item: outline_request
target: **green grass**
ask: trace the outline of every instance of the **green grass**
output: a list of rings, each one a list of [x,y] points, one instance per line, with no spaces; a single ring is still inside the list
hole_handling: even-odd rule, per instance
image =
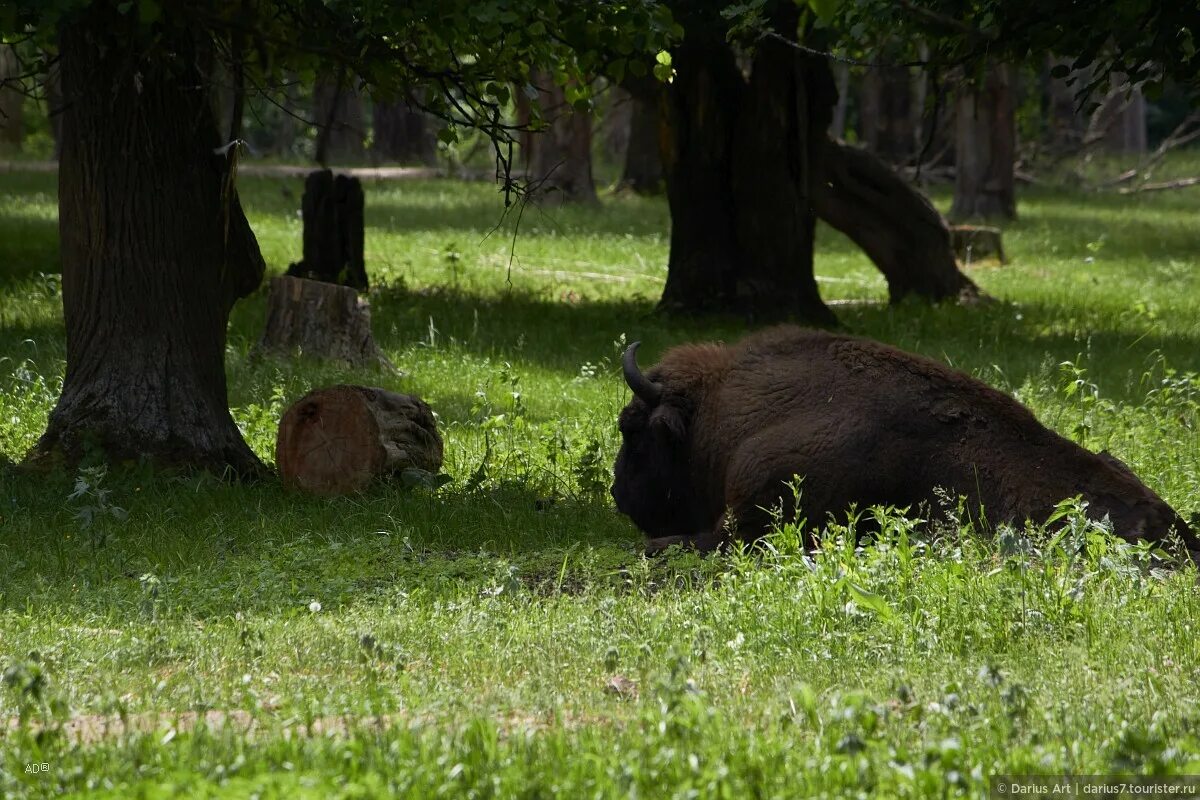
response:
[[[439,414],[451,483],[435,493],[381,485],[358,497],[325,500],[285,493],[276,482],[231,487],[214,479],[129,472],[35,475],[0,472],[0,794],[135,797],[522,796],[526,797],[979,796],[992,773],[1200,772],[1200,602],[1194,570],[1160,573],[1077,518],[1063,540],[1005,535],[992,542],[955,523],[927,534],[885,511],[880,545],[848,549],[849,531],[831,530],[825,550],[805,558],[793,530],[780,531],[773,552],[746,557],[642,559],[637,531],[613,510],[606,489],[617,440],[615,417],[627,396],[615,365],[623,340],[643,339],[646,363],[677,341],[740,336],[741,319],[689,321],[651,315],[664,275],[669,220],[663,201],[606,197],[601,208],[525,212],[510,269],[511,230],[492,187],[436,181],[368,185],[367,252],[375,336],[404,376],[304,362],[247,360],[266,312],[262,291],[234,309],[227,360],[233,411],[253,448],[269,462],[279,413],[309,388],[336,382],[371,383],[424,396]],[[973,269],[972,276],[1000,302],[977,308],[886,307],[883,280],[843,237],[821,228],[816,270],[848,329],[937,357],[1017,395],[1047,424],[1094,449],[1109,448],[1185,515],[1200,510],[1200,190],[1125,198],[1029,189],[1005,238],[1013,264]],[[64,371],[53,175],[0,174],[0,456],[17,461],[39,436]],[[299,180],[245,180],[244,200],[272,271],[299,256]]]

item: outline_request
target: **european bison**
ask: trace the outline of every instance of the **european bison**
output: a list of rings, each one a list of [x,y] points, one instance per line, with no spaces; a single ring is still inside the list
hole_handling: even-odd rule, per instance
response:
[[[934,361],[867,339],[784,326],[753,334],[735,345],[695,344],[671,348],[657,365],[643,374],[636,362],[637,342],[625,350],[623,374],[634,396],[618,418],[623,441],[617,457],[612,494],[617,506],[649,537],[652,549],[679,541],[707,551],[722,545],[732,527],[739,538],[754,540],[767,530],[771,510],[792,499],[785,482],[803,475],[801,511],[816,526],[853,505],[933,506],[939,487],[982,508],[989,522],[1045,521],[1062,499],[1082,494],[1096,518],[1108,514],[1118,535],[1128,539],[1168,540],[1173,529],[1188,550],[1200,551],[1196,536],[1173,509],[1135,477],[1123,463],[1107,453],[1095,454],[1045,428],[1016,399]]]

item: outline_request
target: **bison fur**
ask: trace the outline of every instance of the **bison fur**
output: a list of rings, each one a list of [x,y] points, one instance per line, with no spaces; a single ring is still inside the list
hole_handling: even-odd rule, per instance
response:
[[[733,345],[689,344],[670,349],[656,366],[642,373],[636,362],[636,342],[625,352],[624,375],[634,395],[618,417],[623,441],[614,467],[613,499],[655,545],[678,542],[711,551],[733,537],[754,541],[769,529],[773,508],[792,513],[790,481],[802,476],[801,514],[815,527],[855,506],[935,507],[939,490],[968,499],[969,508],[982,508],[989,523],[1045,522],[1060,501],[1079,495],[1088,503],[1088,516],[1108,518],[1121,538],[1181,543],[1192,553],[1200,552],[1200,542],[1179,515],[1113,455],[1091,452],[1047,429],[1020,402],[980,381],[931,360],[864,338],[784,326],[754,334]]]

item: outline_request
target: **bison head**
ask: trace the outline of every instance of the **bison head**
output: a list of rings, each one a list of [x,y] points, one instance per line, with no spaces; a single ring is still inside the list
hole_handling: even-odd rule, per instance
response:
[[[673,396],[668,387],[642,373],[636,362],[636,353],[639,343],[635,342],[626,350],[623,359],[624,377],[634,396],[618,417],[623,442],[617,456],[611,493],[619,510],[628,516],[650,538],[697,535],[705,526],[692,484],[688,454],[689,441],[687,405],[682,398]]]

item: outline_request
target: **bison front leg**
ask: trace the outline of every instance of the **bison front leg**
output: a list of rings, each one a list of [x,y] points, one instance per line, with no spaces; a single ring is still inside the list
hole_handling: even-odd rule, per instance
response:
[[[704,553],[714,552],[722,547],[731,540],[726,514],[722,514],[713,528],[691,535],[677,535],[654,538],[647,541],[645,551],[646,556],[652,556],[660,554],[670,547],[677,545]]]
[[[669,548],[676,545],[684,546],[688,546],[694,537],[679,535],[654,538],[647,540],[644,552],[646,556],[654,556],[659,555]]]

